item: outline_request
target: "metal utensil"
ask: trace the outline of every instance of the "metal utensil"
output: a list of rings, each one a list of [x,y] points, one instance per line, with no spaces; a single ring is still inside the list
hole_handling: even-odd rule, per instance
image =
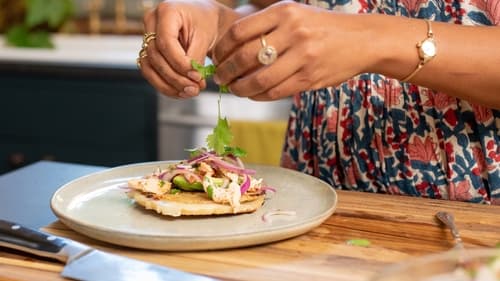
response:
[[[454,239],[455,244],[454,248],[456,249],[460,249],[460,250],[464,249],[464,245],[457,227],[456,226],[454,221],[454,217],[451,213],[443,211],[438,211],[435,216],[445,225],[451,230],[451,233]]]
[[[114,280],[159,280],[163,281],[167,280],[190,281],[214,281],[215,279],[200,275],[193,274],[116,255],[97,250],[93,248],[72,240],[55,236],[8,221],[0,220],[0,247],[5,247],[26,252],[40,256],[56,259],[66,264],[61,274],[63,277],[72,278],[78,280],[97,280],[101,281]]]

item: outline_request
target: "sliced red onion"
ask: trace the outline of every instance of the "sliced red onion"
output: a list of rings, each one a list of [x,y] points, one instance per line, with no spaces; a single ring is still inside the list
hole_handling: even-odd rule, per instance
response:
[[[177,167],[175,168],[182,169],[191,169],[192,167],[191,165],[179,164],[175,166]]]
[[[175,170],[168,171],[160,175],[159,174],[159,178],[165,181],[169,182],[177,175],[181,174],[185,174],[197,179],[195,180],[201,182],[202,180],[199,176],[192,171],[187,169],[173,169]]]
[[[218,157],[214,156],[209,156],[209,160],[214,164],[219,167],[229,171],[232,172],[240,174],[255,174],[256,171],[254,170],[242,168],[231,164],[227,162],[222,160]]]
[[[242,195],[243,194],[249,189],[251,181],[250,177],[248,175],[244,175],[244,177],[245,177],[243,182],[240,187],[240,191]]]
[[[268,186],[264,186],[260,188],[262,189],[261,190],[265,191],[269,191],[267,190],[274,192],[276,192],[276,189],[272,187]]]
[[[206,152],[204,153],[203,153],[199,155],[188,160],[187,163],[190,165],[192,165],[199,162],[204,160],[208,158],[210,154]]]
[[[272,222],[271,217],[274,216],[278,215],[291,216],[296,216],[296,211],[277,210],[273,210],[267,212],[262,215],[262,221],[269,223]]]

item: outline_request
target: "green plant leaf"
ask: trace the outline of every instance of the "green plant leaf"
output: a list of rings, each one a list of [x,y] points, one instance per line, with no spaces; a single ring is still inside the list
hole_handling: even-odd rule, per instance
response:
[[[48,32],[42,31],[38,31],[34,32],[29,30],[26,26],[22,25],[12,26],[7,32],[6,35],[7,44],[13,46],[19,47],[38,48],[52,48],[54,47],[50,40],[50,36]]]
[[[71,0],[51,0],[49,3],[51,12],[49,13],[48,22],[49,26],[53,28],[56,28],[62,25],[67,18],[73,14],[73,6]]]
[[[56,28],[63,24],[68,17],[73,14],[73,4],[71,0],[25,0],[27,5],[27,12],[25,20],[26,27],[32,28],[45,23],[51,28]]]
[[[28,28],[31,28],[41,24],[47,21],[48,19],[48,14],[50,13],[49,6],[45,0],[25,0],[27,5],[26,17],[25,18],[25,23]],[[48,1],[51,2],[51,0]]]

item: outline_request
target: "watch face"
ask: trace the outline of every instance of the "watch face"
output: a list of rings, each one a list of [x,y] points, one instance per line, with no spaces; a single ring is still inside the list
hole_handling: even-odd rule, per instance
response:
[[[425,57],[432,57],[436,55],[436,47],[435,42],[431,39],[427,39],[423,41],[420,48],[422,52]]]

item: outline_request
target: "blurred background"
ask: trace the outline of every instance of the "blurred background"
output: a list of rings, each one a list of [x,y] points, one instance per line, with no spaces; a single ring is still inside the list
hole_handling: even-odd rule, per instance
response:
[[[216,124],[217,112],[218,87],[210,80],[207,89],[196,98],[189,100],[179,100],[169,99],[156,92],[142,77],[136,66],[136,58],[141,47],[143,30],[142,18],[145,11],[155,7],[159,1],[146,0],[0,0],[0,174],[7,172],[40,160],[49,160],[111,167],[125,164],[161,160],[179,160],[187,157],[186,149],[204,146],[206,137]],[[248,150],[247,163],[278,165],[291,99],[272,102],[256,102],[223,94],[221,114],[229,119],[235,137],[234,144]],[[246,1],[219,0],[223,4],[234,7]]]

